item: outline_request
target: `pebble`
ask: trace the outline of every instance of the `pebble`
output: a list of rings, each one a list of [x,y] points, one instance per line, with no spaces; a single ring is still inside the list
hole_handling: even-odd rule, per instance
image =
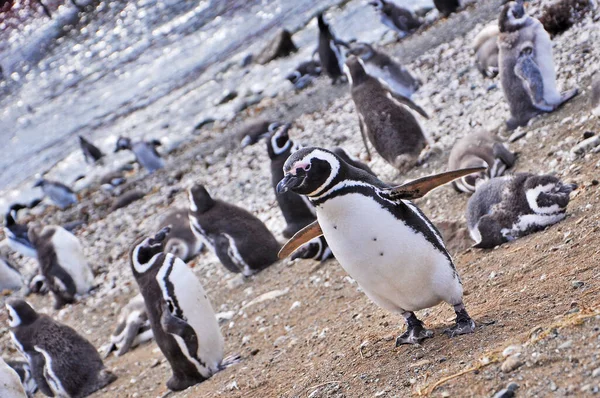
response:
[[[505,348],[502,353],[502,356],[505,357],[505,358],[517,353],[520,353],[522,349],[522,346],[520,345],[510,345]]]
[[[558,346],[558,349],[566,349],[571,347],[573,343],[572,340],[569,340],[565,342]]]
[[[493,398],[511,398],[515,397],[515,392],[519,387],[520,386],[516,383],[514,382],[510,382],[506,388],[501,390],[494,395]]]
[[[600,367],[595,369],[592,372],[592,377],[600,377]]]
[[[509,373],[514,370],[518,368],[523,364],[519,359],[518,357],[514,356],[510,356],[502,363],[501,368],[502,372],[507,373]]]
[[[572,281],[571,283],[574,289],[575,288],[580,288],[584,286],[584,282],[583,281],[575,280],[576,281]]]

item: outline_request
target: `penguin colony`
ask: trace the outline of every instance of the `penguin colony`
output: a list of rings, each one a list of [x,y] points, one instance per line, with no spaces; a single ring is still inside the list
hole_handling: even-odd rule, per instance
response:
[[[140,292],[121,309],[117,325],[104,351],[105,358],[114,351],[118,357],[154,338],[173,371],[166,385],[172,391],[184,390],[241,361],[238,355],[225,356],[224,340],[208,294],[187,262],[200,255],[204,247],[213,252],[227,270],[249,278],[285,257],[323,261],[333,256],[375,304],[404,318],[407,329],[396,338],[396,345],[417,344],[434,335],[414,313],[444,302],[452,306],[457,318],[443,333],[454,337],[475,332],[476,324],[465,309],[461,277],[438,229],[413,201],[439,186],[450,182],[458,192],[472,194],[466,208],[467,226],[476,248],[491,248],[543,229],[565,218],[570,193],[578,187],[550,175],[524,173],[508,174],[518,158],[501,139],[486,131],[476,131],[457,140],[450,154],[447,172],[393,186],[380,180],[366,164],[349,156],[342,148],[303,147],[289,136],[292,124],[257,119],[236,134],[242,148],[265,140],[271,167],[271,179],[276,201],[287,224],[281,235],[291,239],[283,246],[257,217],[238,206],[212,198],[206,186],[197,183],[188,189],[188,208],[172,209],[150,235],[141,237],[131,245],[128,262]],[[318,14],[318,60],[304,61],[288,78],[298,91],[324,71],[335,85],[347,79],[358,118],[358,126],[370,161],[369,144],[390,164],[402,173],[426,161],[429,141],[418,120],[429,115],[409,98],[422,84],[394,58],[364,42],[346,43],[336,37],[322,14]],[[48,396],[84,397],[112,383],[117,377],[106,369],[95,347],[73,329],[38,312],[24,300],[12,298],[5,303],[11,340],[26,361],[0,361],[0,396],[28,397],[39,391]],[[509,2],[502,8],[497,25],[484,29],[474,42],[477,67],[486,78],[498,74],[510,109],[509,129],[527,124],[532,117],[553,111],[577,94],[577,88],[561,94],[557,91],[550,38],[538,20],[526,14],[522,2]],[[10,247],[18,253],[38,259],[40,273],[27,284],[32,292],[48,290],[54,295],[56,309],[93,295],[94,277],[78,237],[59,225],[19,224],[17,213],[31,206],[14,204],[5,216],[4,229]],[[411,12],[385,0],[369,2],[380,14],[382,22],[403,37],[417,31],[423,22]],[[114,151],[131,150],[140,166],[152,173],[166,166],[157,150],[158,140],[133,142],[128,137],[119,137]],[[41,179],[36,184],[60,210],[78,202],[77,194],[60,182]],[[18,290],[25,284],[19,271],[6,260],[0,258],[0,290]],[[78,138],[87,163],[100,163],[105,154],[82,136]],[[106,175],[101,182],[104,189],[113,190],[126,182],[123,171]],[[458,1],[433,1],[440,14],[446,16],[460,8]],[[592,108],[600,113],[600,77],[592,82]]]

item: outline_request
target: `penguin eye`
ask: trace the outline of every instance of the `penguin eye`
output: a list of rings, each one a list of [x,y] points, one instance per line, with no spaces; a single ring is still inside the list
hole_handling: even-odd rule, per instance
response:
[[[311,169],[311,165],[309,162],[309,164],[305,166],[304,170],[307,171],[309,171]]]

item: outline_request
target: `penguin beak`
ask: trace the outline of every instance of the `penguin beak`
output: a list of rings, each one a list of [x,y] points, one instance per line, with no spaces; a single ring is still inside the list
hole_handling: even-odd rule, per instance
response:
[[[149,244],[152,246],[158,243],[160,243],[164,241],[166,237],[169,233],[171,229],[171,226],[167,226],[163,228],[154,236],[156,237],[149,239]]]
[[[295,175],[287,174],[277,185],[276,190],[278,194],[282,194],[292,189],[299,187],[303,183],[303,179]]]

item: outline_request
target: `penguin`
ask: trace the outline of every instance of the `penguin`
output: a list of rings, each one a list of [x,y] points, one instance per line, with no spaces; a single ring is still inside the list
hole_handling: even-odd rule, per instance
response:
[[[62,210],[78,202],[78,198],[76,194],[67,186],[59,182],[43,179],[39,179],[34,185],[34,187],[40,187],[46,196],[48,196],[52,202]]]
[[[421,26],[422,22],[409,10],[399,6],[390,1],[382,0],[377,0],[368,2],[379,12],[381,22],[389,28],[397,32],[400,38],[402,38],[415,31]]]
[[[593,79],[592,88],[591,101],[592,109],[592,113],[596,116],[600,117],[600,74],[598,71]]]
[[[99,161],[104,155],[97,147],[83,137],[84,136],[78,135],[79,143],[82,150],[87,163],[93,164]]]
[[[381,156],[389,163],[402,172],[407,170],[418,163],[420,154],[427,144],[427,140],[417,119],[405,106],[406,105],[415,110],[423,116],[428,117],[426,113],[409,99],[391,92],[376,79],[366,73],[361,60],[354,56],[350,56],[346,63],[347,71],[351,85],[351,93],[359,118],[359,124],[364,144],[370,159],[370,154],[367,142],[367,137]]]
[[[165,252],[172,254],[186,262],[190,261],[200,253],[204,246],[201,240],[193,233],[191,228],[187,209],[183,208],[178,208],[168,213],[164,218],[160,224],[159,229],[168,226],[171,228],[165,246]]]
[[[167,382],[167,387],[173,391],[179,391],[204,381],[234,362],[224,358],[224,341],[212,306],[203,287],[191,269],[180,259],[169,253],[164,253],[164,244],[169,232],[169,227],[161,229],[154,237],[139,239],[130,250],[131,268],[144,300],[156,343],[172,367],[172,376]]]
[[[332,85],[343,79],[343,62],[342,54],[339,49],[340,45],[348,48],[348,44],[338,39],[337,39],[331,31],[330,26],[325,22],[322,12],[317,17],[319,32],[318,48],[314,51],[319,55],[320,64],[332,81]]]
[[[549,175],[536,175],[528,173],[518,173],[514,175],[494,178],[480,185],[468,201],[466,215],[469,232],[477,248],[491,248],[543,229],[564,219],[566,214],[566,208],[570,200],[569,195],[577,186],[573,184],[564,184],[556,177]]]
[[[456,12],[460,6],[459,0],[433,0],[434,4],[438,11],[445,17],[447,17],[452,13]]]
[[[130,138],[122,136],[118,138],[115,150],[115,153],[122,150],[129,150],[133,152],[136,158],[136,160],[143,168],[147,169],[150,174],[164,167],[164,162],[159,153],[157,152],[156,147],[161,145],[160,141],[156,140],[146,141],[140,141],[133,143]]]
[[[106,348],[104,358],[108,357],[112,351],[116,350],[116,356],[122,356],[131,349],[153,339],[153,334],[148,317],[143,295],[137,294],[121,309],[117,326],[111,336],[110,342]]]
[[[493,78],[499,73],[498,58],[499,51],[498,42],[499,28],[497,23],[495,23],[486,27],[480,31],[473,41],[472,46],[475,52],[476,58],[476,67],[484,77]]]
[[[550,37],[538,20],[526,14],[522,3],[511,1],[504,6],[499,18],[499,65],[502,88],[510,109],[511,117],[507,122],[507,127],[512,130],[520,126],[525,126],[531,118],[543,113],[553,112],[560,106],[578,94],[578,88],[569,90],[561,94],[557,91],[554,64]]]
[[[15,251],[27,257],[36,257],[37,255],[36,251],[28,237],[28,228],[26,224],[20,224],[16,222],[18,211],[28,207],[21,204],[12,204],[5,216],[4,227],[4,231],[8,241],[9,246]]]
[[[214,200],[203,185],[196,185],[188,190],[190,204],[189,213],[190,224],[195,235],[218,257],[221,262],[229,271],[249,276],[266,268],[277,261],[277,253],[280,247],[274,236],[258,218],[241,208],[219,200]]]
[[[482,166],[487,167],[487,171],[483,173],[472,174],[452,182],[454,188],[459,192],[471,193],[475,192],[477,183],[481,180],[497,177],[503,175],[506,170],[512,168],[516,161],[516,155],[509,150],[497,137],[486,131],[478,131],[467,135],[456,141],[450,153],[448,164],[450,170],[462,168]]]
[[[22,287],[23,283],[23,279],[21,273],[11,264],[4,258],[0,257],[0,292],[7,290],[18,290]]]
[[[567,30],[577,23],[583,20],[585,16],[596,8],[597,4],[596,0],[558,0],[545,5],[539,19],[545,29],[551,36],[555,36]]]
[[[290,81],[294,86],[297,90],[301,90],[311,84],[314,78],[320,76],[321,72],[321,67],[319,62],[315,60],[308,60],[310,61],[305,61],[299,64],[297,68],[293,72],[286,76],[286,79]]]
[[[360,42],[358,43],[353,43],[348,53],[360,57],[362,61],[367,74],[378,79],[384,84],[388,86],[390,90],[399,95],[410,98],[413,93],[417,91],[420,86],[420,82],[412,76],[408,70],[387,54],[377,50],[367,43]]]
[[[9,299],[6,303],[10,335],[15,346],[27,360],[34,378],[39,389],[43,394],[53,397],[85,397],[115,381],[117,377],[106,369],[95,347],[87,340],[70,327],[62,324],[43,314],[38,314],[26,301],[19,299]]]
[[[48,287],[55,297],[55,308],[59,309],[66,304],[75,302],[77,296],[86,294],[91,290],[94,277],[85,257],[79,239],[62,227],[54,225],[44,226],[35,225],[29,228],[28,236],[34,247],[36,248],[40,271]]]
[[[15,370],[11,367],[0,357],[0,393],[3,398],[26,398],[28,397],[22,384],[18,374]]]
[[[30,398],[34,396],[38,389],[37,384],[34,378],[29,365],[26,361],[14,360],[10,360],[5,363],[16,372],[20,380],[22,386],[27,397]]]
[[[243,126],[237,134],[238,138],[240,141],[241,148],[244,148],[248,146],[253,145],[259,141],[263,138],[267,137],[279,124],[278,122],[274,122],[262,120],[258,120],[247,123]]]
[[[463,303],[463,289],[461,281],[450,255],[446,249],[440,233],[411,200],[422,196],[435,187],[483,168],[471,168],[423,178],[395,187],[391,187],[365,171],[349,165],[332,152],[321,148],[302,148],[290,156],[284,166],[284,177],[276,188],[281,193],[290,191],[307,196],[316,208],[317,221],[296,234],[281,250],[280,257],[285,257],[305,241],[322,235],[326,238],[330,248],[340,264],[357,283],[369,298],[384,309],[404,315],[407,325],[407,331],[396,339],[396,345],[418,343],[433,335],[416,316],[413,312],[434,306],[443,301],[453,306],[457,316],[455,325],[444,331],[450,336],[471,333],[475,330],[475,323],[468,314]]]

